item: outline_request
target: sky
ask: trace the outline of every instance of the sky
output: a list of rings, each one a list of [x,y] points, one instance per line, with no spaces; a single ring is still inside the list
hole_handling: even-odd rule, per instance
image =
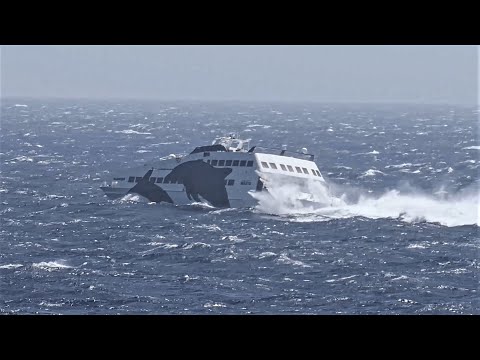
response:
[[[361,45],[321,46],[218,45],[146,46],[44,46],[2,46],[0,50],[0,96],[7,97],[120,99],[195,100],[218,101],[226,100],[241,101],[336,102],[389,103],[438,103],[472,105],[479,101],[479,50],[477,46],[367,46]]]

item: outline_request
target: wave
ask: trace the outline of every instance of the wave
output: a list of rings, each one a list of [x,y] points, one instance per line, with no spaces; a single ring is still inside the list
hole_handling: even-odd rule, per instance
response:
[[[129,129],[127,130],[115,131],[115,133],[131,134],[146,135],[151,135],[151,133],[149,132],[141,132],[134,130]]]
[[[8,264],[4,265],[0,265],[0,269],[15,269],[20,267],[24,267],[23,266],[22,264]]]
[[[411,223],[420,222],[437,223],[449,227],[468,225],[480,225],[479,205],[480,201],[479,185],[473,185],[456,194],[450,194],[444,190],[429,194],[413,188],[392,189],[375,196],[362,189],[336,185],[332,183],[328,185],[318,184],[310,186],[310,190],[317,198],[317,203],[306,202],[298,199],[299,188],[294,185],[278,184],[269,182],[269,193],[251,193],[259,202],[255,209],[256,212],[285,217],[290,221],[307,222],[315,222],[362,217],[373,219],[392,218]]]
[[[203,210],[213,210],[217,209],[217,208],[209,204],[202,202],[194,202],[190,204],[183,205],[183,207],[187,208]]]
[[[56,261],[43,262],[37,263],[33,263],[32,267],[37,268],[42,270],[51,271],[62,269],[67,269],[74,268],[71,266],[66,264],[64,260],[58,260]]]
[[[118,199],[114,200],[114,202],[123,203],[130,203],[128,202],[136,203],[143,202],[147,202],[149,201],[145,198],[139,195],[134,193],[130,193]]]

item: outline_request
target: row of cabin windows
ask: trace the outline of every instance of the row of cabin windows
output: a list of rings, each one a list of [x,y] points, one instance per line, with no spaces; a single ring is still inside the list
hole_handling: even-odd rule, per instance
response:
[[[276,164],[274,163],[261,162],[262,166],[262,167],[267,168],[275,169],[276,170],[278,169]],[[280,164],[280,166],[283,171],[287,171],[287,167],[289,172],[294,172],[293,166],[289,165]],[[303,173],[308,175],[309,173],[307,168],[301,168],[297,166],[295,166],[297,173]],[[310,169],[312,174],[315,176],[319,176],[320,177],[321,175],[319,171],[315,169]]]
[[[176,183],[181,184],[181,182],[164,182],[164,178],[162,177],[150,177],[149,180],[152,183]],[[143,177],[135,177],[131,176],[130,178],[129,176],[128,182],[132,183],[134,182],[138,183],[142,178]],[[230,180],[225,180],[225,185],[232,186],[234,185],[234,180],[232,179],[228,179]]]
[[[182,183],[180,182],[176,182],[166,181],[165,182],[163,177],[150,177],[149,180],[152,183]],[[130,176],[128,180],[128,182],[133,183],[133,182],[138,183],[142,178],[143,177],[138,177]]]
[[[214,166],[236,166],[245,167],[245,166],[249,167],[253,167],[253,161],[239,160],[207,160],[206,162],[211,165]]]

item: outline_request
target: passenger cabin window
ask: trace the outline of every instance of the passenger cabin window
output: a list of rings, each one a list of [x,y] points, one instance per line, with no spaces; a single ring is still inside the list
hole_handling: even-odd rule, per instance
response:
[[[265,168],[269,168],[268,164],[265,162],[261,162],[262,166]]]
[[[300,167],[296,166],[295,168],[298,173],[302,173],[302,171]]]
[[[282,170],[287,171],[287,168],[284,166],[286,165],[280,164]]]
[[[277,167],[275,163],[269,163],[270,167],[273,169],[277,169]]]
[[[232,164],[232,160],[226,160],[225,166],[231,166]]]
[[[302,168],[302,169],[305,175],[306,173],[308,176],[308,170],[306,168]]]
[[[233,160],[233,162],[232,166],[238,166],[239,164],[239,160]]]
[[[115,178],[112,180],[119,181],[123,181],[126,179],[124,178]]]
[[[245,167],[246,165],[246,160],[242,160],[241,162],[240,160],[240,165],[241,167]]]
[[[156,179],[156,177],[150,177],[149,181],[152,183],[155,183]]]
[[[313,174],[313,175],[317,176],[317,175],[314,169],[311,169],[311,171]]]
[[[141,177],[136,177],[135,180],[136,184],[137,183],[143,178]]]
[[[218,166],[225,166],[225,160],[219,160],[218,162]]]
[[[211,163],[212,166],[217,166],[218,160],[212,160]]]
[[[228,180],[228,184],[229,186],[233,186],[234,185],[234,181],[235,180],[232,179]]]
[[[128,182],[133,183],[135,181],[135,177],[131,176],[130,176],[128,180]]]
[[[241,183],[241,185],[251,185],[251,181],[249,180],[242,180]]]
[[[253,167],[253,161],[248,161],[247,163],[247,167]]]
[[[163,181],[163,177],[159,177],[156,179],[156,183],[162,183]]]
[[[287,167],[290,172],[294,172],[294,171],[291,165],[287,165]]]
[[[317,169],[316,171],[318,176],[321,177],[321,175],[319,171]]]
[[[204,152],[204,157],[210,156],[210,152]]]

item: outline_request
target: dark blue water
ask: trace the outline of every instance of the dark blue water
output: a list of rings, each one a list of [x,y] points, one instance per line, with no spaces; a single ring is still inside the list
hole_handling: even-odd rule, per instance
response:
[[[444,106],[199,103],[155,103],[75,101],[38,101],[25,100],[3,100],[1,107],[0,262],[0,312],[26,314],[221,314],[479,314],[479,156],[478,111],[472,108]],[[317,164],[343,205],[319,210],[288,208],[283,204],[261,204],[255,209],[212,209],[207,207],[149,204],[139,199],[108,200],[98,187],[117,169],[140,164],[173,153],[187,153],[197,146],[209,144],[215,136],[236,132],[260,145],[298,149],[304,147],[316,154]]]

